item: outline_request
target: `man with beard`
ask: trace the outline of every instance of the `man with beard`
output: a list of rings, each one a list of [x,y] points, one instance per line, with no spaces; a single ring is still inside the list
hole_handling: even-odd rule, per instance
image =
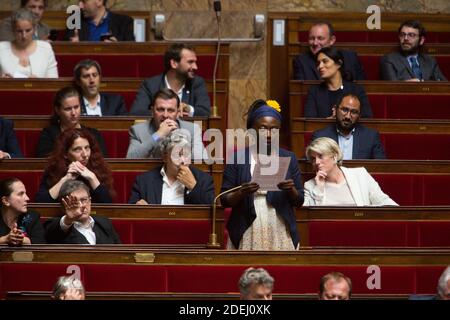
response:
[[[411,20],[402,23],[398,31],[400,50],[383,56],[380,63],[380,75],[382,80],[429,81],[445,81],[447,80],[441,71],[434,57],[428,55],[420,52],[425,40],[426,31],[420,21]]]
[[[130,17],[125,15],[113,13],[106,8],[107,0],[79,0],[79,5],[82,10],[83,16],[81,20],[81,30],[67,30],[66,32],[65,39],[73,42],[86,41],[102,41],[106,42],[129,41],[135,41],[134,32],[133,19]]]
[[[357,96],[352,94],[345,94],[335,107],[336,119],[336,123],[314,132],[310,141],[312,141],[320,137],[327,137],[336,141],[343,153],[344,160],[357,159],[386,159],[384,149],[378,132],[370,128],[364,126],[358,122],[360,118],[360,102]]]
[[[25,8],[31,11],[33,15],[36,20],[36,27],[35,33],[32,38],[35,40],[47,40],[49,36],[50,32],[50,27],[42,22],[42,18],[47,4],[47,0],[21,0],[20,8]],[[15,37],[13,31],[11,17],[7,17],[0,24],[0,41],[13,41]]]
[[[149,115],[149,108],[153,103],[153,95],[161,89],[166,88],[173,90],[178,96],[181,102],[178,116],[210,116],[210,101],[205,82],[201,77],[194,75],[197,70],[197,58],[193,48],[185,44],[174,44],[169,47],[164,56],[165,72],[148,79],[144,80],[138,92],[130,112],[131,115]]]
[[[310,27],[308,37],[309,50],[305,53],[301,54],[294,59],[293,63],[294,79],[297,80],[320,80],[321,77],[317,69],[316,60],[315,56],[320,49],[333,46],[336,41],[336,37],[334,34],[334,29],[330,22],[326,21],[317,21]],[[346,50],[340,50],[344,59],[345,73],[351,75],[352,80],[364,80],[366,79],[364,71],[355,52]]]
[[[86,59],[79,62],[74,69],[74,81],[80,92],[81,98],[81,115],[94,116],[114,116],[127,115],[127,112],[124,100],[122,96],[118,95],[103,93],[99,92],[101,80],[101,73],[102,75],[101,67],[97,61],[89,59]]]

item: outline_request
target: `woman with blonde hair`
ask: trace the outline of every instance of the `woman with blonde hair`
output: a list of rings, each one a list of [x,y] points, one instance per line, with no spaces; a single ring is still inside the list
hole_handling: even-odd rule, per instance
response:
[[[314,178],[306,182],[304,186],[305,196],[304,206],[317,206],[321,205],[338,206],[374,206],[399,205],[382,191],[378,184],[364,167],[355,168],[347,168],[342,166],[343,155],[337,143],[332,139],[325,137],[321,137],[313,141],[308,147],[306,151],[307,158],[311,163],[316,174]]]

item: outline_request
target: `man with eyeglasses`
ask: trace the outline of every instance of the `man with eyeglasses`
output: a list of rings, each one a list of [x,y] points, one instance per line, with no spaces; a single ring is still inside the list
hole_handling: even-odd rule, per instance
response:
[[[91,217],[91,199],[88,187],[82,181],[76,180],[68,180],[62,185],[58,196],[64,215],[61,217],[57,217],[46,221],[44,225],[46,230],[46,238],[48,243],[63,244],[87,244],[91,245],[102,244],[120,244],[121,241],[111,222],[108,218],[95,215]]]
[[[308,52],[302,53],[293,60],[293,76],[294,80],[321,80],[321,77],[317,69],[315,56],[319,50],[325,47],[330,47],[334,45],[336,41],[336,37],[334,33],[334,29],[331,23],[327,21],[315,21],[309,30],[308,37],[308,42],[309,48]],[[340,49],[344,59],[344,66],[345,70],[352,78],[352,80],[365,80],[366,78],[363,68],[356,53],[352,51]]]
[[[311,138],[312,141],[320,137],[327,137],[335,140],[338,144],[343,153],[344,160],[359,159],[384,159],[386,158],[383,146],[378,132],[359,123],[361,109],[359,100],[357,96],[353,94],[346,94],[338,101],[335,110],[336,119],[335,123],[314,132]]]
[[[447,81],[446,77],[442,73],[435,58],[420,51],[425,41],[426,31],[420,21],[414,20],[410,20],[402,23],[398,30],[399,34],[399,51],[388,54],[382,57],[380,63],[380,76],[382,80],[409,81]]]

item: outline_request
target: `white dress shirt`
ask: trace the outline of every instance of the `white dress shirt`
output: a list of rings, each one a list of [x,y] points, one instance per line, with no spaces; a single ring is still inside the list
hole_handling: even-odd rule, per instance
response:
[[[167,76],[165,76],[165,83],[167,88],[173,90],[178,96],[181,103],[182,101],[183,91],[185,87],[184,83],[183,85],[178,92],[177,92],[171,88],[167,78]],[[195,109],[194,108],[193,106],[187,104],[189,107],[189,115],[191,118],[194,114]]]
[[[93,218],[89,216],[89,220],[87,224],[83,224],[77,221],[76,220],[73,224],[74,228],[79,232],[86,238],[90,245],[95,245],[96,243],[96,236],[93,230],[93,229],[95,222]],[[62,230],[66,232],[71,226],[72,225],[67,225],[65,222],[65,215],[60,221],[60,226]]]
[[[174,181],[171,185],[165,172],[164,167],[162,167],[160,172],[163,178],[163,185],[162,192],[161,205],[184,205],[184,196],[185,186],[178,180]]]

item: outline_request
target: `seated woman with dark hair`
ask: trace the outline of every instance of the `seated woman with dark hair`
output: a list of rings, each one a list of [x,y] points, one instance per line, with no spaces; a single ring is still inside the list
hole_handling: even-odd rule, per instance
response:
[[[0,230],[0,244],[6,244],[14,246],[18,246],[26,244],[42,244],[46,243],[45,238],[44,229],[40,221],[40,217],[38,213],[29,211],[27,207],[29,199],[24,185],[18,178],[10,178],[0,181],[0,188],[1,209]]]
[[[227,163],[224,170],[222,187],[221,192],[230,191],[221,197],[221,202],[224,207],[232,207],[232,212],[227,225],[227,229],[229,234],[228,249],[257,250],[296,250],[299,245],[299,235],[297,229],[295,211],[292,207],[300,207],[303,202],[303,190],[297,158],[294,153],[278,147],[279,133],[282,123],[281,109],[275,101],[256,100],[250,107],[248,112],[247,129],[252,129],[256,136],[254,144],[242,150],[238,150],[233,157],[233,161]],[[278,182],[276,186],[278,190],[274,191],[259,190],[261,185],[253,181],[256,165],[264,163],[269,156],[274,161],[280,161],[280,158],[287,158],[288,162],[287,172],[283,180]]]
[[[73,128],[85,128],[94,136],[104,157],[108,157],[107,152],[103,138],[99,131],[94,128],[86,127],[80,124],[81,107],[80,106],[80,95],[76,88],[68,86],[61,89],[56,92],[53,103],[54,110],[50,126],[44,128],[40,136],[37,147],[37,157],[42,158],[47,157],[52,152],[56,140],[62,131]]]
[[[129,203],[135,204],[153,204],[172,205],[195,204],[212,204],[214,199],[214,185],[212,177],[208,174],[190,165],[191,159],[191,144],[189,131],[185,129],[175,129],[167,136],[159,140],[157,146],[164,162],[163,166],[137,176],[131,192]]]
[[[321,84],[310,86],[304,108],[304,116],[307,118],[335,118],[335,109],[337,101],[344,95],[350,93],[354,94],[359,98],[361,105],[361,117],[370,118],[373,116],[371,106],[363,86],[352,82],[351,76],[345,73],[344,64],[344,59],[341,52],[337,49],[333,47],[323,47],[316,55],[317,68],[323,81]]]
[[[101,153],[96,140],[86,128],[79,129],[70,129],[63,132],[59,137],[56,143],[55,148],[48,160],[48,164],[41,181],[40,187],[35,200],[37,202],[43,202],[52,203],[57,202],[58,195],[62,184],[66,181],[78,179],[84,181],[89,187],[91,191],[92,202],[97,203],[111,203],[115,194],[111,170],[105,161]]]

